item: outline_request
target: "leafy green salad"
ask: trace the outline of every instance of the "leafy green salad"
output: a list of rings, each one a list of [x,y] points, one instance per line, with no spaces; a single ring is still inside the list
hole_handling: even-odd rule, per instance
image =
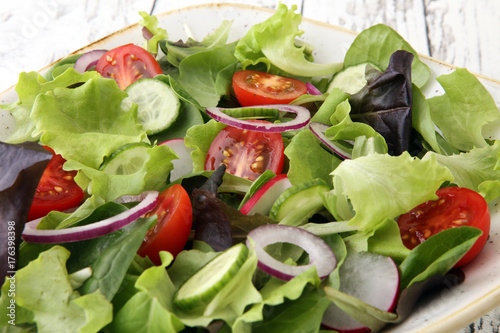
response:
[[[341,63],[314,63],[314,47],[301,40],[301,15],[281,3],[273,15],[249,28],[241,40],[227,42],[232,22],[226,21],[202,40],[172,41],[155,17],[141,12],[145,49],[156,59],[162,74],[142,79],[121,90],[113,72],[106,78],[94,62],[82,71],[77,69],[80,54],[58,61],[44,76],[36,72],[21,73],[15,89],[20,99],[0,107],[15,116],[16,127],[0,148],[14,160],[0,165],[3,175],[21,168],[20,175],[36,187],[39,178],[26,172],[43,160],[43,151],[32,146],[45,145],[64,158],[64,170],[75,172],[74,182],[85,192],[81,205],[72,210],[54,211],[34,222],[25,223],[28,208],[10,199],[34,194],[8,177],[0,180],[1,213],[10,228],[0,230],[5,239],[16,233],[9,246],[16,258],[15,274],[6,274],[0,297],[2,332],[265,332],[376,331],[405,320],[425,291],[465,278],[456,265],[485,232],[471,225],[447,227],[411,249],[404,242],[397,219],[421,204],[438,199],[437,190],[454,186],[478,192],[488,204],[500,196],[500,144],[496,138],[483,138],[484,126],[500,121],[500,112],[491,95],[474,75],[461,68],[433,79],[429,68],[402,37],[389,26],[376,25],[358,34]],[[207,158],[218,135],[229,127],[228,120],[246,127],[265,120],[267,132],[283,126],[277,133],[284,143],[281,172],[263,171],[251,180],[229,170],[230,166],[207,168]],[[140,210],[164,190],[180,185],[190,194],[193,211],[193,230],[181,253],[159,252],[160,263],[138,253],[149,231],[160,225],[160,217]],[[245,69],[301,81],[309,89],[289,104],[242,106],[234,96],[233,76]],[[393,290],[386,305],[371,304],[374,295],[363,297],[378,288]],[[435,79],[445,92],[428,99],[421,91]],[[242,213],[245,204],[268,200],[268,207],[255,213]],[[183,139],[181,152],[161,143]],[[98,223],[124,224],[108,232]],[[15,153],[19,147],[31,147],[36,154]],[[78,230],[76,239],[64,239],[66,231]],[[261,201],[254,199],[264,191]],[[188,163],[177,167],[178,160]]]

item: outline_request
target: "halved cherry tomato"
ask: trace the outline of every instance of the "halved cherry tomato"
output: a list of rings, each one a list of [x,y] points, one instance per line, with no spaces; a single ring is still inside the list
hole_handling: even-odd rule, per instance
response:
[[[66,171],[62,169],[63,165],[66,161],[60,155],[56,155],[52,149],[48,147],[43,147],[54,155],[49,162],[39,182],[28,216],[28,221],[42,217],[53,211],[63,211],[78,206],[83,198],[84,194],[83,190],[75,183],[74,178],[77,172],[75,171]]]
[[[476,192],[466,188],[452,187],[447,187],[438,190],[436,193],[439,198],[434,201],[429,201],[420,205],[398,218],[398,223],[402,237],[403,243],[407,248],[412,249],[433,235],[445,229],[462,226],[469,226],[478,228],[484,232],[476,241],[473,246],[455,266],[456,267],[462,266],[474,259],[480,252],[487,241],[490,229],[490,217],[488,205],[484,198]]]
[[[307,92],[307,88],[306,84],[298,80],[257,71],[243,70],[235,73],[232,80],[234,93],[239,103],[243,106],[249,106],[271,104],[287,104]]]
[[[226,171],[231,174],[241,177],[249,179],[253,181],[265,171],[270,170],[277,174],[282,172],[284,161],[284,147],[283,140],[280,133],[269,133],[244,130],[230,126],[226,126],[216,137],[212,143],[208,151],[205,163],[205,170],[216,170],[222,163],[227,166]]]
[[[179,184],[175,184],[160,193],[156,207],[146,215],[147,217],[156,215],[158,220],[154,227],[148,231],[142,244],[137,253],[143,257],[148,256],[156,265],[160,265],[161,261],[159,255],[159,251],[168,251],[174,256],[182,251],[188,240],[191,229],[192,221],[192,206],[189,196],[183,187]]]
[[[112,78],[117,82],[119,87],[123,90],[132,83],[141,78],[150,78],[162,73],[161,67],[152,55],[148,51],[141,47],[131,44],[127,44],[108,51],[97,62],[95,70],[100,73],[103,77]]]

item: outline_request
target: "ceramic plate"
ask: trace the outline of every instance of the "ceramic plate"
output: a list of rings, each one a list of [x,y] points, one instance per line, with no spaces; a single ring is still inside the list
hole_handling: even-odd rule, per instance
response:
[[[463,269],[467,279],[461,285],[454,285],[429,295],[419,303],[412,315],[403,323],[396,326],[388,326],[383,332],[427,332],[453,332],[463,328],[500,304],[500,217],[498,201],[491,204],[492,226],[489,240],[479,257]],[[235,40],[244,35],[251,25],[262,21],[274,14],[272,10],[246,5],[220,4],[209,4],[180,9],[158,15],[159,25],[167,30],[170,40],[187,39],[186,27],[188,27],[195,39],[201,39],[220,25],[223,20],[234,20],[229,40]],[[356,35],[354,32],[324,23],[304,18],[301,28],[305,32],[301,37],[315,47],[315,58],[317,62],[333,62],[342,61],[346,52]],[[74,53],[80,53],[93,49],[109,49],[128,43],[142,43],[141,26],[133,25],[84,47]],[[453,71],[454,67],[428,57],[422,56],[423,61],[429,66],[432,72],[432,78]],[[0,116],[0,141],[8,136],[15,124],[11,116],[4,111]],[[495,80],[480,76],[481,81],[494,97],[496,104],[500,107],[500,82]],[[8,103],[18,99],[13,87],[0,95],[0,104]],[[424,87],[423,92],[428,97],[442,93],[441,87],[435,82]],[[500,124],[493,124],[485,130],[488,137],[500,138]],[[40,72],[46,71],[50,66],[48,66]]]

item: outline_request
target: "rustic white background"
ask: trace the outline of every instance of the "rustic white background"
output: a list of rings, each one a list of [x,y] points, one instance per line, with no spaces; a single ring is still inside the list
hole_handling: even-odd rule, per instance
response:
[[[419,52],[460,67],[465,67],[476,73],[500,80],[500,0],[294,0],[282,0],[287,5],[296,4],[303,16],[347,28],[358,32],[376,23],[384,23],[394,28]],[[137,22],[140,18],[138,11],[144,11],[155,14],[190,5],[216,1],[190,0],[87,0],[83,1],[65,0],[0,0],[0,92],[17,83],[18,72],[37,70],[79,48],[124,27]],[[498,333],[500,329],[500,307],[463,329],[462,333]],[[220,2],[245,3],[270,8],[276,8],[278,0],[233,0]]]

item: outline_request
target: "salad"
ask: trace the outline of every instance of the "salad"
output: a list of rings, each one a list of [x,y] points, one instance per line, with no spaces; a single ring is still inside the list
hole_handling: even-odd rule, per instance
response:
[[[202,40],[171,41],[155,17],[142,13],[144,46],[128,44],[109,50],[96,50],[61,60],[43,77],[36,73],[22,73],[15,89],[20,100],[2,107],[16,118],[16,129],[0,146],[3,158],[1,183],[3,236],[8,242],[2,253],[2,272],[7,272],[1,291],[0,304],[7,312],[0,325],[15,332],[125,332],[142,330],[164,332],[198,331],[275,332],[335,330],[340,332],[374,331],[405,320],[421,295],[431,288],[464,279],[459,269],[477,256],[486,242],[491,224],[487,205],[500,195],[499,145],[496,139],[482,137],[483,126],[498,121],[500,115],[493,99],[473,74],[462,68],[437,78],[445,93],[428,99],[420,90],[432,79],[429,70],[408,43],[389,27],[379,24],[359,34],[340,63],[314,63],[314,47],[299,40],[301,17],[282,3],[270,18],[251,27],[240,41],[226,42],[232,23],[228,21]]]

